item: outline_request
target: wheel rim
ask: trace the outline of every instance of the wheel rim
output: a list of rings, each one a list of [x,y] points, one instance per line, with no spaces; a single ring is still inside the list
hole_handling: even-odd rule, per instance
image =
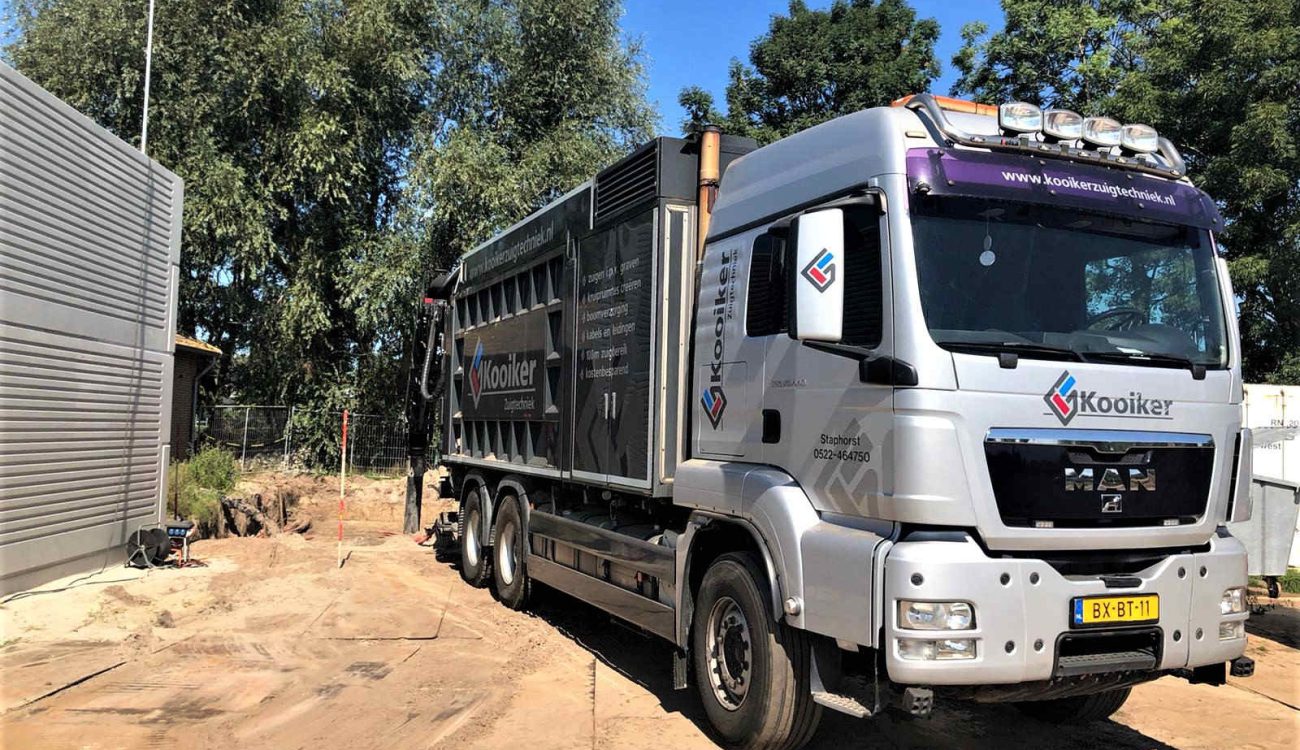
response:
[[[517,528],[513,520],[507,520],[503,525],[498,535],[496,546],[497,550],[497,565],[502,583],[509,585],[513,583],[516,567],[516,547]]]
[[[480,525],[480,515],[476,506],[468,512],[465,527],[463,531],[465,542],[464,557],[467,565],[473,567],[478,566],[480,555],[480,546],[477,533]]]
[[[714,695],[720,705],[731,711],[737,710],[743,703],[752,680],[752,650],[750,627],[743,611],[735,600],[724,596],[715,603],[709,615],[707,628],[709,668],[709,676]]]

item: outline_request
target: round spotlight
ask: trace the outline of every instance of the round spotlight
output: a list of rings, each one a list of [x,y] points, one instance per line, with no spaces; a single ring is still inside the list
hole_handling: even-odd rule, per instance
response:
[[[1084,118],[1078,113],[1062,109],[1053,109],[1045,111],[1043,131],[1047,136],[1059,140],[1071,141],[1080,139],[1083,135],[1083,126]]]
[[[1151,153],[1157,151],[1159,146],[1157,130],[1147,125],[1141,124],[1127,124],[1122,127],[1121,134],[1121,145],[1123,149],[1137,153]]]
[[[1041,109],[1034,105],[1023,102],[1012,102],[999,105],[998,118],[999,127],[1004,131],[1016,133],[1024,133],[1037,132],[1041,130],[1043,122]]]
[[[1102,147],[1111,147],[1121,145],[1121,124],[1112,118],[1102,117],[1089,117],[1084,119],[1082,139],[1095,146]]]

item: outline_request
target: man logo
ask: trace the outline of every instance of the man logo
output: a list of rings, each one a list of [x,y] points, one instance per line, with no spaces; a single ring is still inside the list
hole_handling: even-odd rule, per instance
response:
[[[1054,386],[1045,394],[1044,399],[1052,413],[1056,415],[1063,425],[1068,425],[1077,412],[1077,406],[1068,399],[1076,384],[1076,379],[1066,370],[1056,382]]]
[[[478,405],[483,386],[482,368],[484,353],[484,348],[481,340],[478,341],[472,363],[469,369],[470,389],[476,408]]]
[[[1122,500],[1122,495],[1118,494],[1102,494],[1101,499],[1103,502],[1101,509],[1102,513],[1123,513]]]
[[[801,275],[810,281],[819,292],[823,292],[833,284],[835,280],[836,267],[834,263],[834,256],[827,248],[818,253],[802,271]]]
[[[715,431],[719,427],[726,407],[726,399],[722,387],[718,385],[713,385],[703,391],[701,401],[706,415]]]

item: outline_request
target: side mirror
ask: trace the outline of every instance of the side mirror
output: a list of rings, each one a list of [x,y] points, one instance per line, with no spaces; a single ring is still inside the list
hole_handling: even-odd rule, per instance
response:
[[[836,343],[841,341],[844,305],[844,218],[842,209],[827,209],[802,215],[795,220],[792,234],[795,240],[793,272],[790,277],[793,288],[790,308],[789,335],[797,340]]]

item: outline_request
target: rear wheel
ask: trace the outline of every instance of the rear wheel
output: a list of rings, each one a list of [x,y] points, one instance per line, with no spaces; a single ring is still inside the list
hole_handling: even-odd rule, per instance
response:
[[[462,578],[472,586],[481,588],[487,585],[491,575],[489,554],[482,538],[483,506],[481,489],[476,486],[467,488],[460,516],[460,549],[461,555],[460,570]]]
[[[1108,718],[1121,708],[1131,693],[1131,687],[1118,689],[1082,696],[1076,696],[1042,701],[1022,702],[1014,704],[1020,711],[1034,718],[1051,723],[1060,724],[1079,724],[1104,720]]]
[[[766,580],[752,554],[736,553],[721,556],[709,567],[701,585],[692,626],[693,665],[697,687],[711,726],[725,745],[736,748],[798,748],[810,739],[820,718],[821,708],[812,701],[809,685],[811,651],[807,635],[774,619]]]
[[[523,516],[519,498],[508,496],[503,499],[495,521],[496,531],[494,535],[493,558],[493,577],[498,597],[502,603],[514,610],[521,610],[526,607],[530,596],[531,585],[526,571],[527,549],[527,531],[522,520]]]

